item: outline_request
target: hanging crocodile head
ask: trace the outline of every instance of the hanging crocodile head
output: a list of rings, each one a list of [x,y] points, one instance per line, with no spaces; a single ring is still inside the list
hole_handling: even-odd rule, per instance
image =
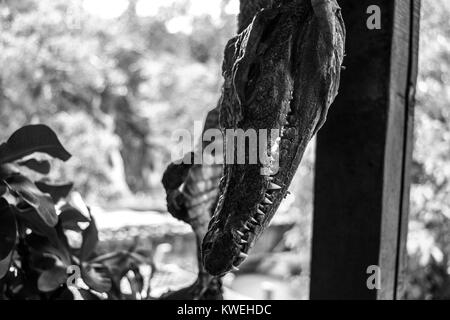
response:
[[[246,30],[231,40],[226,47],[223,69],[224,83],[222,95],[220,120],[222,129],[265,130],[278,129],[279,137],[269,136],[262,148],[258,147],[258,153],[267,155],[269,161],[260,161],[255,164],[234,164],[229,157],[225,159],[224,175],[221,180],[219,201],[202,246],[203,262],[207,271],[214,275],[221,275],[238,267],[246,257],[249,249],[268,225],[286,194],[308,143],[324,123],[329,107],[337,94],[344,51],[345,29],[336,0],[317,0],[287,1],[282,4],[260,11]],[[227,155],[230,148],[238,148],[224,138]]]

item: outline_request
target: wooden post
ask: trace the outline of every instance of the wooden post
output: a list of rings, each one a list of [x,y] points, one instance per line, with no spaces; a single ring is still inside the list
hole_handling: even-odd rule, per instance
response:
[[[312,299],[397,299],[401,294],[402,272],[404,268],[408,211],[415,83],[417,76],[417,64],[420,0],[341,0],[340,4],[347,29],[347,56],[344,62],[346,69],[343,73],[340,94],[331,109],[327,123],[318,135],[317,148],[310,294]],[[369,30],[366,20],[372,15],[367,13],[368,8],[374,5],[381,9],[381,29]],[[369,266],[379,266],[381,285],[380,290],[370,290],[367,285]]]

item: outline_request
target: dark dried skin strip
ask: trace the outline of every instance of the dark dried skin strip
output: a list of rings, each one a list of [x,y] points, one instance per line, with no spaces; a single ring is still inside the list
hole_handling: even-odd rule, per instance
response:
[[[220,120],[222,129],[280,129],[282,140],[268,142],[268,152],[278,152],[280,167],[275,175],[261,175],[261,168],[272,169],[267,164],[243,165],[226,164],[220,186],[219,201],[203,242],[202,250],[204,266],[209,273],[217,276],[236,269],[247,256],[248,251],[267,226],[284,198],[308,143],[325,121],[329,107],[336,97],[339,85],[340,72],[344,54],[345,29],[338,5],[334,0],[283,1],[259,12],[247,29],[229,42],[226,47],[223,69],[224,84],[220,106]]]

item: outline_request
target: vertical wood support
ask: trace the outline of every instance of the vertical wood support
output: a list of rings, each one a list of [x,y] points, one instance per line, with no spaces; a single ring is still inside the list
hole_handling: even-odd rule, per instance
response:
[[[401,293],[402,276],[405,262],[405,250],[407,229],[414,106],[415,83],[417,76],[417,64],[420,0],[341,0],[340,4],[347,29],[347,56],[344,62],[346,69],[342,75],[340,94],[331,109],[327,123],[318,136],[317,144],[310,295],[312,299],[396,299]],[[367,286],[367,269],[370,265],[380,267],[381,290],[370,290]],[[381,9],[381,30],[369,30],[366,23],[370,15],[366,10],[374,4]]]

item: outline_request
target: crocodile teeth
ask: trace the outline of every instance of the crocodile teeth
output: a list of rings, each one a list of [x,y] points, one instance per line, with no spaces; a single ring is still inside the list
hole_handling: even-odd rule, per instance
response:
[[[257,211],[257,212],[259,215],[263,215],[264,217],[265,214],[262,210],[258,208]]]
[[[266,196],[263,201],[265,204],[269,204],[269,205],[273,204],[272,200],[271,202]]]
[[[242,244],[246,244],[249,242],[245,241],[247,240],[241,239],[240,243]]]
[[[250,230],[248,226],[245,224],[244,224],[243,228],[248,231]]]
[[[248,256],[249,255],[243,252],[240,252],[239,257],[240,258],[246,259]]]
[[[243,235],[244,237],[244,233],[240,232],[242,231],[237,230],[236,232],[238,235],[242,237]]]
[[[269,185],[269,190],[280,190],[282,187],[272,182],[270,182]]]
[[[250,221],[254,223],[254,224],[258,224],[258,221],[256,219],[252,218],[251,219]]]
[[[239,268],[233,265],[232,266],[232,270],[235,271],[239,271]]]

